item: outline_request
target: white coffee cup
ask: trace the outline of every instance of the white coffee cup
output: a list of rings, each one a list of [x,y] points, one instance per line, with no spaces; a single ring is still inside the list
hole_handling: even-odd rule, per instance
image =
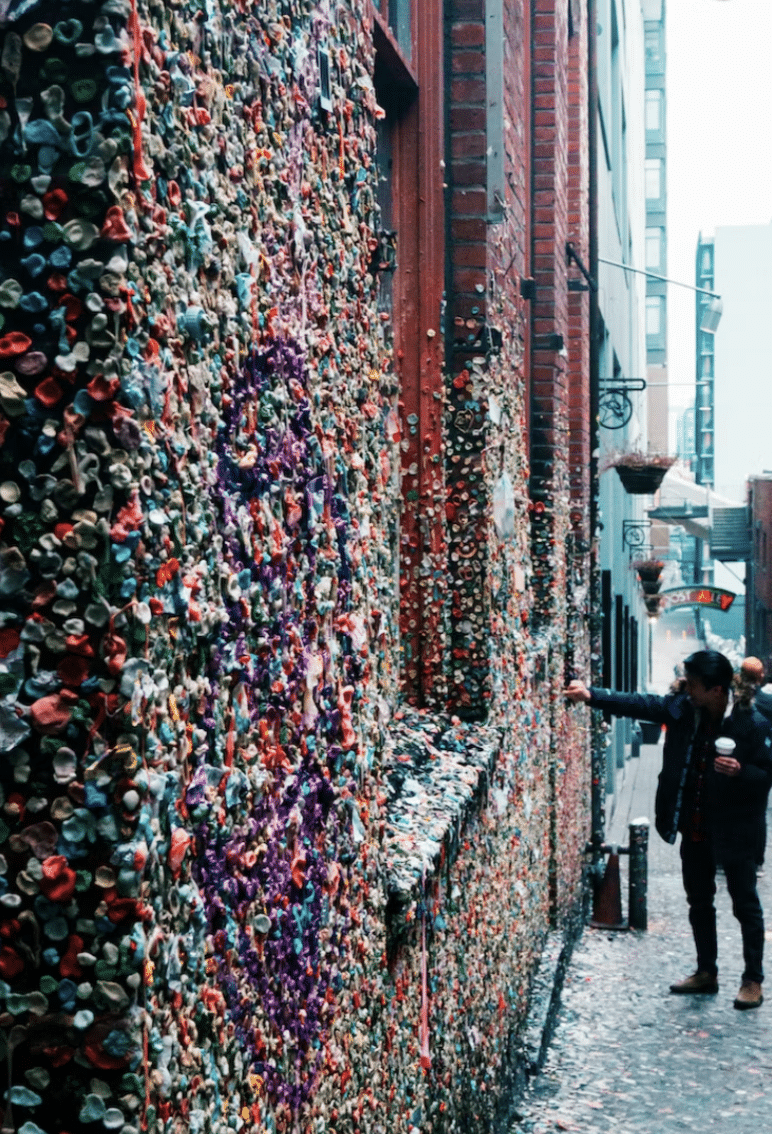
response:
[[[715,744],[715,748],[718,755],[723,756],[731,756],[734,752],[736,745],[735,741],[731,737],[717,737]]]

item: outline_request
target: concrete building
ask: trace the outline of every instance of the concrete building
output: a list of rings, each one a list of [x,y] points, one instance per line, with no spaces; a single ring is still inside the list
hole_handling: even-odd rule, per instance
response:
[[[721,226],[716,228],[713,243],[715,262],[715,290],[722,294],[724,309],[715,338],[714,364],[715,368],[714,422],[715,454],[715,484],[716,490],[740,503],[745,503],[747,482],[750,476],[759,476],[772,466],[772,440],[768,426],[772,408],[772,392],[763,377],[769,372],[769,359],[760,329],[768,327],[772,318],[772,224],[751,226]]]
[[[715,418],[716,412],[715,359],[717,335],[702,329],[702,316],[708,302],[707,295],[696,293],[695,300],[696,361],[695,368],[695,478],[697,482],[711,488],[716,487],[715,472]],[[708,291],[718,291],[720,286],[716,279],[715,260],[715,246],[713,238],[700,234],[697,245],[695,268],[695,286]],[[709,582],[712,568],[706,563],[704,581]]]
[[[754,329],[766,325],[772,314],[772,276],[768,265],[772,248],[772,225],[718,227],[712,237],[701,237],[697,249],[697,283],[722,295],[723,313],[715,336],[698,330],[706,299],[697,297],[697,390],[696,467],[700,478],[734,506],[724,509],[721,534],[705,551],[702,578],[738,592],[738,598],[732,612],[734,618],[744,603],[745,556],[754,554],[755,542],[748,539],[748,482],[751,477],[762,477],[772,464],[772,448],[766,423],[772,404],[767,384],[758,378],[768,367],[765,350]],[[749,609],[748,620],[751,625],[755,617]]]
[[[666,0],[644,0],[645,96],[644,120],[646,147],[645,170],[646,230],[645,239],[645,266],[650,275],[646,277],[646,330],[647,438],[649,452],[666,454],[669,450],[669,408],[667,352],[667,283],[655,277],[668,275],[667,236],[667,171]],[[662,522],[654,520],[649,531],[653,554],[658,558],[670,559],[670,527]]]
[[[601,464],[600,507],[602,526],[600,541],[603,685],[632,689],[646,682],[646,613],[632,560],[648,555],[649,529],[644,510],[645,497],[627,495],[612,465],[616,452],[648,449],[647,400],[642,390],[647,360],[645,260],[645,231],[646,141],[643,113],[645,82],[643,17],[639,3],[604,0],[598,7],[599,145],[598,175],[600,392],[601,408],[607,407],[613,397],[627,409],[622,414],[602,413],[600,435]],[[606,786],[613,793],[632,738],[629,721],[611,721],[611,743],[607,751]],[[639,271],[630,273],[618,265],[627,265]]]

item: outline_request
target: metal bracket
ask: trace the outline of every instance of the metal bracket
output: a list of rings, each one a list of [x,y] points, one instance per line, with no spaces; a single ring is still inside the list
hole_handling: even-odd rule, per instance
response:
[[[599,380],[600,394],[598,406],[598,420],[601,427],[613,430],[622,428],[632,419],[633,409],[633,403],[629,396],[629,392],[641,392],[646,389],[646,380],[639,378],[613,378]]]
[[[571,242],[566,242],[566,253],[567,261],[569,265],[573,262],[577,267],[584,278],[590,290],[594,293],[598,291],[598,284],[585,265],[579,253]]]
[[[632,550],[639,551],[646,543],[646,535],[651,527],[651,520],[623,520],[622,537],[622,549],[628,548]]]

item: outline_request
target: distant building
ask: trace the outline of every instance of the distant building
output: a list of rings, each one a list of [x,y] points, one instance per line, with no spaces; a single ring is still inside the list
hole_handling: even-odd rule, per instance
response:
[[[709,298],[699,291],[696,295],[696,349],[695,440],[695,478],[697,483],[715,487],[714,444],[715,388],[714,384],[716,336],[701,329],[702,314]],[[695,280],[696,287],[710,291],[717,290],[715,283],[715,246],[713,237],[703,238],[700,233],[697,246]]]
[[[772,466],[772,437],[769,430],[772,417],[772,389],[764,378],[770,368],[767,330],[772,324],[772,224],[763,225],[718,227],[715,232],[715,290],[722,295],[724,311],[715,338],[715,486],[718,492],[740,503],[746,501],[746,485],[749,477],[761,475]]]
[[[667,276],[667,175],[666,139],[666,59],[665,0],[643,0],[645,51],[645,187],[646,210],[645,267],[654,275]],[[646,334],[647,366],[664,371],[654,380],[659,381],[667,378],[667,313],[666,282],[652,277],[646,279]],[[649,397],[649,409],[657,408],[660,400],[667,406],[666,389],[661,396]],[[656,420],[650,422],[650,432],[659,425]]]
[[[676,423],[676,455],[693,470],[695,458],[695,409],[693,405],[686,408],[679,416]]]
[[[772,323],[772,224],[717,227],[714,237],[700,238],[697,249],[696,284],[722,295],[723,314],[715,336],[701,331],[699,324],[707,297],[697,297],[696,414],[696,480],[714,487],[717,493],[738,507],[724,512],[722,533],[714,527],[709,560],[704,566],[704,576],[743,595],[742,572],[747,553],[752,564],[757,555],[755,526],[750,550],[748,546],[748,516],[745,510],[750,478],[763,478],[772,463],[772,441],[769,424],[772,407],[772,393],[760,377],[769,370],[768,351],[762,330]],[[753,597],[749,603],[748,620],[757,632]],[[758,583],[758,570],[751,572]]]
[[[656,276],[667,276],[667,164],[666,141],[666,0],[643,0],[645,58],[645,199],[646,203],[645,268],[653,274],[646,279],[646,343],[647,433],[649,451],[665,453],[668,449],[669,410],[667,356],[667,284]],[[670,548],[670,530],[667,524],[654,520],[649,531],[653,552],[660,557],[668,557]]]
[[[764,660],[768,674],[772,671],[772,473],[750,478],[748,489],[748,499],[751,528],[751,555],[747,564],[746,587],[746,651]]]

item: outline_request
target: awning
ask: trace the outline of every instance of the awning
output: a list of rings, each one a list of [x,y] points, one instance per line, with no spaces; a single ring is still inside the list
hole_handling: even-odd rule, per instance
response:
[[[710,544],[710,557],[724,561],[746,561],[750,554],[750,537],[748,508],[717,493],[711,487],[695,483],[676,468],[668,472],[659,491],[658,507],[648,510],[649,518],[673,525],[679,525],[690,534]]]

